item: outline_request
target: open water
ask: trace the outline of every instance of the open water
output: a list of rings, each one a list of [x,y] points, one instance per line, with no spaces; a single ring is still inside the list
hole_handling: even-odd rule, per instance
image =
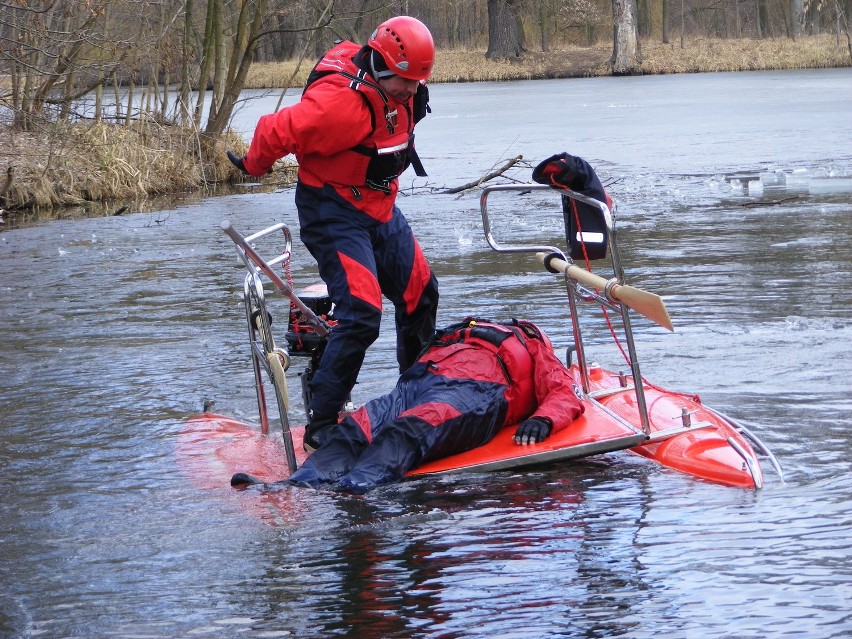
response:
[[[785,472],[782,480],[766,465],[766,486],[755,492],[702,483],[626,452],[527,471],[423,479],[379,489],[360,499],[294,489],[266,510],[260,492],[196,488],[175,462],[174,445],[183,422],[212,397],[219,412],[246,420],[257,420],[241,300],[242,267],[219,225],[226,218],[246,234],[283,220],[297,233],[292,189],[203,199],[169,209],[94,219],[56,221],[0,232],[0,637],[388,637],[458,638],[625,637],[846,637],[852,634],[852,390],[850,262],[852,205],[852,69],[565,80],[433,86],[433,114],[418,128],[418,146],[430,178],[404,177],[401,204],[441,281],[443,324],[472,313],[495,318],[526,317],[543,324],[561,348],[569,343],[564,288],[526,255],[495,255],[483,241],[477,191],[451,196],[438,191],[469,182],[518,154],[531,164],[565,150],[595,164],[618,205],[616,223],[629,283],[663,295],[676,327],[672,334],[638,317],[634,326],[644,376],[657,384],[700,394],[705,403],[744,422],[775,452]],[[564,244],[557,199],[537,194],[494,197],[492,210],[498,241]],[[391,317],[369,355],[353,397],[358,403],[389,389],[395,380]],[[588,315],[589,356],[612,368],[622,367],[603,323]],[[297,287],[316,281],[312,261],[296,238],[292,274]],[[276,96],[255,97],[236,122],[249,135],[257,116],[275,107]],[[528,181],[529,164],[507,174]],[[289,373],[294,390],[299,361]],[[291,420],[304,418],[297,402]]]

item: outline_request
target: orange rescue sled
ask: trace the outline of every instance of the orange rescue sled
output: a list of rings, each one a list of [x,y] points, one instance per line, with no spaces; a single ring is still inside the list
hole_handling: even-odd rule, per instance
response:
[[[702,404],[696,396],[661,389],[642,380],[632,332],[630,310],[670,330],[674,329],[661,297],[626,284],[619,258],[612,212],[602,203],[571,191],[561,192],[569,254],[578,254],[577,243],[605,241],[614,276],[607,280],[573,263],[559,248],[499,244],[492,234],[487,202],[493,192],[553,191],[550,187],[534,184],[488,186],[480,197],[485,239],[496,252],[532,252],[549,272],[562,274],[567,290],[576,364],[569,362],[576,389],[586,412],[569,427],[538,444],[520,447],[512,442],[513,428],[503,429],[491,442],[477,449],[426,463],[408,474],[413,476],[464,471],[495,471],[548,463],[565,463],[572,459],[626,449],[676,470],[717,484],[752,489],[763,487],[763,472],[758,456],[768,459],[780,476],[782,472],[775,457],[750,430]],[[288,265],[291,255],[291,234],[285,225],[277,224],[245,238],[227,221],[222,228],[232,239],[248,271],[244,284],[244,298],[260,419],[259,427],[207,411],[189,419],[177,440],[178,462],[201,487],[227,484],[232,474],[243,471],[267,483],[285,478],[303,462],[302,429],[289,425],[288,412],[290,401],[285,373],[294,355],[309,360],[301,379],[303,404],[309,405],[311,376],[319,362],[328,332],[334,328],[333,310],[322,286],[309,288],[298,296],[273,268]],[[585,302],[620,313],[629,373],[609,371],[587,362],[579,318],[579,304]],[[285,346],[274,343],[262,275],[291,301]],[[585,213],[595,212],[594,227],[607,230],[601,234],[579,232],[581,220],[569,220],[571,199],[586,204]],[[281,231],[285,251],[267,262],[254,249],[256,243]],[[281,438],[270,433],[266,394],[267,384],[273,388],[281,424]]]

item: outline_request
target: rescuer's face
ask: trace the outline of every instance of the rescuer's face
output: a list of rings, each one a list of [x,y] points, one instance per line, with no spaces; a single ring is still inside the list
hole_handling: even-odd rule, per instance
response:
[[[404,102],[410,99],[416,94],[419,82],[418,80],[407,79],[397,75],[382,79],[379,79],[378,82],[382,89],[388,94],[399,101]]]

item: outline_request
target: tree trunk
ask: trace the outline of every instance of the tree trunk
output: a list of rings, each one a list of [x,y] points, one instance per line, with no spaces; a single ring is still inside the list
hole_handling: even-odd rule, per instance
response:
[[[637,0],[637,32],[640,37],[646,38],[650,35],[651,27],[651,11],[650,0]]]
[[[491,60],[520,58],[523,52],[523,32],[519,12],[521,0],[488,0],[487,5],[488,9],[489,41],[486,58]]]
[[[769,11],[767,5],[766,0],[757,0],[757,37],[760,39],[765,38],[770,36],[769,29]]]
[[[194,10],[194,0],[186,0],[185,17],[182,39],[182,55],[183,63],[181,66],[181,75],[179,97],[179,121],[183,126],[188,126],[190,121],[190,110],[189,106],[190,96],[190,51],[191,33],[193,28]]]
[[[845,33],[847,48],[852,58],[852,36],[849,27],[849,14],[852,13],[852,0],[846,0],[846,9],[841,4],[841,0],[834,0],[835,4],[835,9],[837,29],[836,34],[836,44],[840,48],[840,40],[843,33]]]
[[[209,119],[215,119],[224,92],[225,72],[227,62],[226,43],[225,24],[225,13],[224,0],[215,0],[214,6],[212,38],[212,54],[213,58],[212,75],[212,87],[211,104],[209,110]]]
[[[103,110],[102,106],[103,102],[103,84],[99,84],[96,88],[95,93],[94,120],[98,122],[102,121],[102,114]]]
[[[209,139],[217,139],[227,126],[245,82],[261,33],[262,22],[266,12],[267,0],[259,0],[253,8],[246,4],[242,7],[235,29],[235,35],[227,68],[221,71],[222,83],[221,90],[217,87],[210,111],[210,115],[203,135]]]
[[[198,80],[197,97],[197,101],[194,110],[193,117],[195,128],[199,130],[203,111],[204,103],[209,80],[210,71],[214,54],[213,17],[215,9],[215,0],[208,2],[205,25],[205,32],[202,45],[201,58],[201,66]]]
[[[641,56],[637,31],[636,6],[636,0],[612,0],[613,20],[613,53],[610,62],[612,75],[635,75],[640,73]]]
[[[739,4],[740,0],[735,0],[735,28],[734,37],[739,39],[742,35],[741,23],[740,14],[740,6]]]
[[[669,41],[669,0],[662,0],[662,42],[668,45]]]
[[[790,10],[791,14],[790,18],[791,22],[790,27],[790,37],[794,39],[801,35],[804,18],[804,0],[790,0]]]
[[[114,71],[111,77],[115,107],[115,117],[117,123],[122,119],[122,105],[120,93],[120,80],[118,79],[118,75],[116,71]]]
[[[127,96],[127,110],[125,116],[124,125],[129,126],[131,121],[134,95],[135,81],[132,75],[129,80]]]

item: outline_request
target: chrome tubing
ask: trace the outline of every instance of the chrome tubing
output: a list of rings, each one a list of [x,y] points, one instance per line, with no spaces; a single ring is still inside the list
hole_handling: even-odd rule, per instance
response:
[[[244,238],[245,242],[250,243],[269,235],[277,231],[281,230],[285,238],[285,248],[283,253],[288,255],[291,253],[292,243],[291,234],[288,227],[285,223],[278,223]]]
[[[782,482],[784,481],[784,474],[779,462],[775,456],[769,449],[752,431],[729,416],[717,410],[717,409],[704,406],[705,409],[724,420],[753,444],[758,450],[762,454],[769,460]]]
[[[487,186],[480,195],[480,207],[485,237],[488,244],[495,252],[511,253],[530,252],[534,253],[541,252],[558,254],[567,261],[560,249],[550,246],[515,245],[501,244],[497,243],[492,234],[490,220],[487,209],[487,199],[490,193],[500,191],[520,191],[524,192],[536,190],[551,190],[551,186],[532,184],[519,185],[511,184]]]
[[[517,185],[509,184],[507,185],[493,185],[485,188],[480,197],[480,207],[485,237],[488,244],[494,251],[504,253],[519,253],[526,252],[537,253],[556,254],[568,263],[572,262],[559,248],[548,246],[499,244],[493,236],[487,204],[488,196],[493,192],[516,191],[520,192],[539,191],[553,191],[548,185],[531,184]],[[588,394],[591,388],[589,380],[587,361],[585,355],[575,295],[577,291],[577,284],[565,275],[565,280],[575,348],[584,393]]]
[[[568,263],[574,263],[571,259],[564,256],[561,250],[554,247],[544,246],[529,246],[500,244],[494,239],[487,207],[487,200],[490,193],[509,191],[523,192],[540,191],[554,192],[594,207],[600,210],[607,228],[610,253],[614,273],[619,284],[624,284],[624,272],[619,259],[613,215],[607,204],[570,190],[555,190],[550,185],[530,184],[509,184],[486,187],[480,197],[480,206],[486,240],[490,247],[497,252],[535,252],[555,253]],[[605,305],[611,308],[620,308],[628,351],[641,423],[646,436],[650,434],[650,422],[628,309],[624,304],[619,304],[615,307],[610,299]],[[578,293],[579,284],[570,278],[566,272],[565,276],[569,299],[569,307],[583,390],[588,394],[591,388],[583,345],[577,306],[575,297]]]
[[[244,281],[244,302],[249,335],[250,346],[261,432],[264,436],[269,434],[269,419],[265,388],[261,371],[265,372],[272,384],[275,393],[287,463],[291,473],[298,469],[289,421],[286,380],[282,389],[276,379],[276,372],[268,357],[281,352],[275,346],[267,309],[261,273],[267,275],[281,292],[302,311],[308,322],[313,318],[315,330],[320,333],[321,329],[327,329],[327,325],[299,300],[290,287],[273,271],[272,266],[289,261],[291,255],[292,239],[286,224],[277,224],[245,238],[226,220],[222,225],[223,230],[235,243],[238,254],[248,271]],[[267,262],[248,244],[278,231],[282,231],[285,241],[285,249],[279,256]]]
[[[651,429],[644,389],[644,382],[642,378],[628,309],[626,305],[621,304],[621,314],[630,363],[631,372],[633,376],[637,403],[643,428],[650,437]],[[611,215],[606,217],[607,223],[610,254],[614,274],[619,284],[624,284],[625,277],[623,268],[620,261],[616,232]],[[602,209],[608,211],[605,204],[598,203]]]
[[[266,366],[262,363],[263,359],[258,354],[258,345],[257,328],[254,324],[253,317],[255,308],[261,313],[265,312],[264,304],[262,300],[263,292],[262,284],[256,274],[250,273],[246,276],[244,283],[244,303],[249,336],[250,348],[255,384],[256,396],[260,419],[261,433],[265,435],[269,435],[269,424],[265,393],[261,371]],[[266,345],[262,344],[260,348],[265,349]]]
[[[298,298],[292,289],[248,243],[249,239],[242,236],[228,220],[222,222],[221,226],[224,232],[233,240],[237,247],[239,255],[249,270],[259,270],[265,274],[281,293],[285,295],[301,312],[305,322],[312,326],[318,335],[325,337],[329,331],[329,326]],[[273,232],[269,229],[279,230],[280,224],[248,237],[256,239]],[[274,263],[282,261],[283,257],[276,259]],[[286,253],[289,258],[289,241]]]
[[[756,489],[760,489],[763,487],[762,476],[759,465],[756,459],[751,455],[735,440],[731,437],[727,437],[727,442],[743,459],[752,477]]]
[[[287,464],[290,474],[297,469],[297,464],[289,420],[287,402],[283,390],[279,387],[267,356],[276,351],[271,329],[262,284],[257,272],[247,274],[244,284],[244,298],[248,328],[257,402],[260,418],[261,434],[269,435],[269,420],[265,388],[261,371],[265,372],[271,383],[275,394]]]

